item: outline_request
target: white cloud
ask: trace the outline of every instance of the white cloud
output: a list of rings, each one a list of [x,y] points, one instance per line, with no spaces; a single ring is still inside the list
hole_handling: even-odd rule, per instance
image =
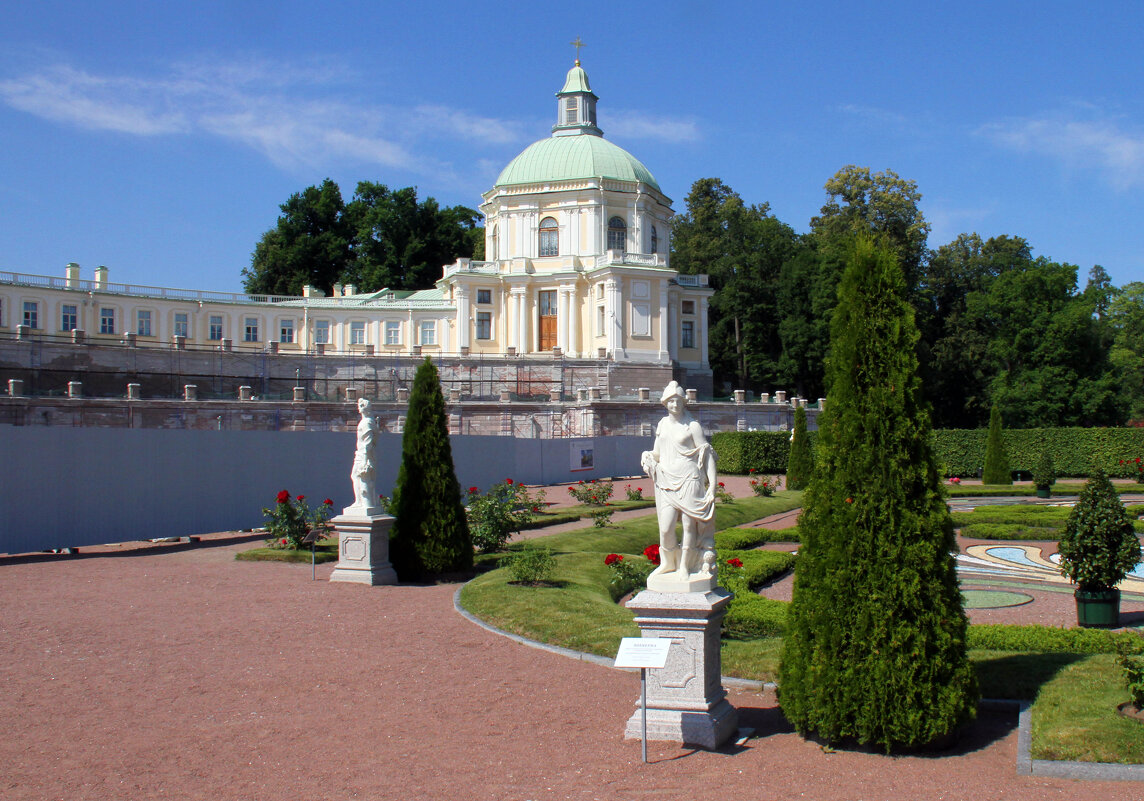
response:
[[[626,110],[609,110],[607,117],[600,120],[600,124],[608,136],[627,139],[656,139],[671,143],[688,143],[698,141],[701,137],[697,122],[690,118],[674,118]]]
[[[1070,168],[1097,169],[1116,189],[1127,190],[1144,184],[1144,133],[1124,129],[1114,120],[1079,120],[1056,116],[1021,118],[983,125],[977,132],[1003,148],[1021,153],[1046,156]]]
[[[146,78],[93,75],[65,65],[55,65],[0,80],[0,101],[15,109],[62,124],[139,136],[208,134],[252,148],[282,168],[328,166],[332,160],[378,165],[436,177],[452,176],[452,167],[432,155],[424,140],[449,139],[469,146],[498,145],[523,140],[523,125],[436,105],[405,107],[379,105],[363,106],[336,85],[352,75],[335,63],[314,62],[299,66],[252,59],[227,61],[215,59],[177,64],[167,75]]]
[[[181,111],[169,108],[164,96],[169,96],[170,86],[160,82],[149,83],[127,78],[102,78],[65,66],[56,66],[37,73],[0,81],[0,98],[11,107],[46,119],[91,129],[147,136],[183,132],[189,128],[188,120]]]

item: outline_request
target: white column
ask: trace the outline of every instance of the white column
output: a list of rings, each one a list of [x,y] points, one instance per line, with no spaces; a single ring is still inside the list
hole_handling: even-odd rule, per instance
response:
[[[669,303],[668,288],[668,282],[664,279],[661,283],[659,306],[659,361],[664,362],[668,361],[672,358],[670,354],[669,339],[668,310]]]
[[[679,358],[678,332],[679,324],[675,304],[669,301],[669,305],[667,309],[668,329],[668,345],[669,357],[674,360]]]
[[[558,291],[558,331],[557,344],[563,353],[569,351],[569,310],[570,306],[568,288],[562,285]]]
[[[701,368],[709,368],[708,357],[708,298],[705,296],[700,299],[698,319],[700,331],[696,333],[700,337],[701,359]]]
[[[623,312],[619,282],[613,278],[607,280],[605,284],[607,335],[607,345],[609,353],[615,357],[622,358],[626,357],[623,347]]]
[[[470,326],[469,322],[470,314],[470,302],[467,289],[458,286],[455,291],[457,306],[456,322],[457,326],[457,336],[458,352],[461,347],[467,347],[470,345],[469,338]]]

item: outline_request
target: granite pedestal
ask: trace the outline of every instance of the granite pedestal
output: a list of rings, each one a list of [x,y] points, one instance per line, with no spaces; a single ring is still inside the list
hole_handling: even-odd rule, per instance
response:
[[[398,580],[388,556],[389,534],[394,518],[384,513],[380,507],[358,508],[349,507],[328,522],[338,534],[339,559],[329,580],[374,585],[396,584]]]
[[[738,729],[737,712],[726,699],[726,693],[721,684],[720,636],[722,619],[732,596],[724,589],[717,587],[703,592],[663,592],[645,589],[626,604],[637,613],[635,621],[644,637],[670,638],[673,642],[664,668],[647,670],[647,736],[649,741],[671,741],[711,749],[717,748],[736,734]],[[625,739],[639,739],[641,735],[641,713],[638,707],[626,724]]]

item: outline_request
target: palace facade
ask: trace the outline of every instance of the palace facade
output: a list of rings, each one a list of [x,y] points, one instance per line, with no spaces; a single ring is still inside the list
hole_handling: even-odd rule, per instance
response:
[[[79,265],[68,263],[63,277],[0,272],[0,338],[19,341],[42,339],[81,346],[102,345],[363,358],[432,356],[436,360],[493,359],[604,360],[615,367],[660,367],[656,375],[686,377],[686,384],[709,394],[707,307],[711,292],[705,275],[680,275],[669,266],[672,207],[651,172],[635,157],[605,139],[596,119],[596,97],[578,60],[557,95],[557,119],[550,136],[530,145],[506,166],[479,206],[485,218],[486,261],[461,260],[445,267],[434,288],[413,292],[388,290],[366,293],[338,284],[330,297],[308,286],[301,297],[260,296],[111,283],[107,267],[97,267],[92,279],[81,278]]]

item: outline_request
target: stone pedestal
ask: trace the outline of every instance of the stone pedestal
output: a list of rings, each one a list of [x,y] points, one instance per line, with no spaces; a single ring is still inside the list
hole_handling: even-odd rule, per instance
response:
[[[721,683],[720,635],[722,619],[732,596],[721,588],[717,587],[705,592],[660,592],[646,589],[626,604],[637,613],[635,620],[644,637],[668,638],[673,641],[665,668],[647,670],[647,736],[649,741],[671,741],[711,749],[718,748],[738,732],[737,712],[729,703]],[[639,739],[641,731],[641,713],[637,699],[637,708],[626,724],[625,739]]]
[[[380,507],[360,508],[349,507],[329,522],[338,535],[339,559],[330,577],[331,582],[347,582],[374,585],[397,584],[397,577],[388,556],[389,532],[394,518],[384,513]]]

